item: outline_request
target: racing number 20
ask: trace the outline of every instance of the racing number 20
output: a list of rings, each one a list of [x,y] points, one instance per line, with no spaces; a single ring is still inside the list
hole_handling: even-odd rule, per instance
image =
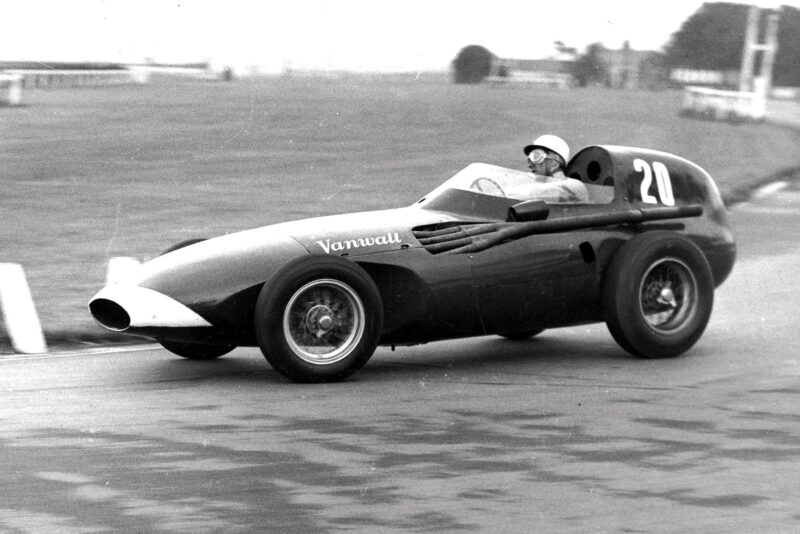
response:
[[[664,164],[660,162],[653,162],[652,169],[646,161],[636,158],[633,163],[634,169],[638,172],[643,172],[644,176],[641,185],[641,198],[644,203],[659,204],[659,198],[661,203],[668,206],[674,206],[675,202],[672,186],[668,170]],[[653,174],[655,174],[658,195],[658,199],[648,192],[652,183]]]

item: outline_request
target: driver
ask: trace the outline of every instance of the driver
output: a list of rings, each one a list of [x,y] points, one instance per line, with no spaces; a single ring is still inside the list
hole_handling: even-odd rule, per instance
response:
[[[555,135],[546,134],[538,137],[531,144],[524,147],[524,152],[528,159],[528,165],[535,180],[518,188],[513,192],[514,196],[522,196],[528,198],[556,202],[588,202],[588,192],[584,184],[579,180],[567,177],[564,172],[570,153],[568,144],[561,138]]]

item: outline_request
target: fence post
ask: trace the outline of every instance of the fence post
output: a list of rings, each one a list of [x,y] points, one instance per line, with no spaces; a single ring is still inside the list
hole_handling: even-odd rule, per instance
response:
[[[3,315],[4,323],[13,347],[17,352],[33,354],[47,352],[46,344],[27,281],[21,265],[8,263],[0,263],[0,309]]]
[[[18,74],[4,74],[0,71],[0,104],[15,106],[19,105],[21,100],[22,76]]]

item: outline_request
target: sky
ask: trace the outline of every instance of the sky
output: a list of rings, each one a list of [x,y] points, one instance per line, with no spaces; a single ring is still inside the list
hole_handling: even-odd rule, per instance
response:
[[[473,43],[484,46],[497,56],[509,58],[546,58],[554,53],[553,41],[560,41],[581,51],[589,44],[598,42],[610,48],[620,48],[626,39],[634,49],[661,50],[681,24],[701,7],[703,0],[632,1],[628,0],[556,0],[548,2],[509,0],[460,1],[410,0],[387,2],[360,0],[284,0],[280,2],[187,0],[21,0],[5,3],[0,34],[0,61],[96,61],[140,63],[149,59],[161,63],[209,62],[217,67],[228,64],[238,71],[281,72],[287,67],[297,70],[331,70],[413,72],[446,70],[460,49]],[[753,0],[765,6],[780,4],[800,7],[800,0]]]

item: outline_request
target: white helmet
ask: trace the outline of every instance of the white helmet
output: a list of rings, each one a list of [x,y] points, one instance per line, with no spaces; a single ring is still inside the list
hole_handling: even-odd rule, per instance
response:
[[[550,134],[546,134],[538,137],[529,145],[524,148],[524,152],[526,156],[533,150],[538,147],[544,148],[557,154],[562,157],[565,163],[569,161],[570,152],[568,144],[561,138],[555,135]]]

